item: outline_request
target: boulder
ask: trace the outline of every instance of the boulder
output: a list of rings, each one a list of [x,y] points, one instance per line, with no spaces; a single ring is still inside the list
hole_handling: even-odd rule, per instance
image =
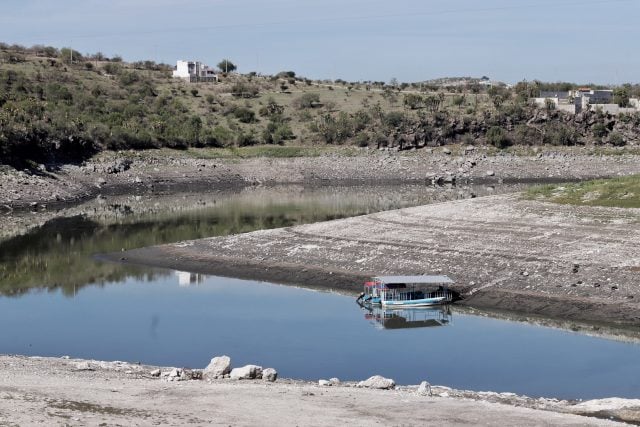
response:
[[[267,368],[262,371],[262,379],[265,381],[271,382],[275,382],[277,378],[277,374],[278,375],[276,370],[272,368]]]
[[[321,378],[318,382],[318,385],[321,386],[330,386],[332,385],[330,381],[322,379]]]
[[[495,174],[496,173],[492,170],[488,170],[486,173],[487,176],[494,176]]]
[[[232,369],[230,373],[230,378],[235,380],[252,379],[258,379],[262,378],[262,367],[255,365],[248,365],[241,367]]]
[[[379,375],[376,375],[371,377],[364,381],[359,382],[357,386],[360,387],[376,389],[391,389],[395,387],[395,380],[386,378]]]
[[[335,378],[332,378],[328,381],[332,384],[330,385],[340,385],[340,383],[341,383],[339,379],[334,377]]]
[[[150,372],[150,375],[154,377],[159,377],[161,373],[161,370],[159,369],[155,369]]]
[[[432,392],[430,383],[426,381],[422,381],[417,391],[419,395],[426,396],[431,396]]]
[[[79,371],[94,371],[95,369],[89,362],[85,361],[82,361],[75,364],[75,369]]]
[[[231,358],[225,355],[221,356],[212,358],[208,366],[204,369],[203,374],[204,379],[219,379],[225,377],[223,376],[231,372]]]

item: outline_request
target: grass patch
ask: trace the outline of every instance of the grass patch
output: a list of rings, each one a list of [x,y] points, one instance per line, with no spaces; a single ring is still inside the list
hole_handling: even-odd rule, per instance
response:
[[[633,208],[640,208],[640,175],[629,176],[609,179],[601,179],[577,183],[554,185],[543,185],[530,188],[525,194],[525,198],[532,200],[544,200],[556,203],[576,205]]]

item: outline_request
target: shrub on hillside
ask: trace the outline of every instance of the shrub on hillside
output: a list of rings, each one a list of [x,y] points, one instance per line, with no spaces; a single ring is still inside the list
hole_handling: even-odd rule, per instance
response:
[[[237,107],[233,112],[234,117],[238,119],[240,122],[248,124],[253,123],[257,121],[256,117],[255,112],[248,108],[242,107]]]
[[[292,101],[292,105],[294,108],[299,110],[313,108],[321,105],[320,102],[320,98],[319,94],[315,93],[305,93]]]
[[[487,132],[486,137],[488,143],[498,148],[502,149],[507,147],[512,144],[506,133],[502,128],[497,126],[492,126]]]

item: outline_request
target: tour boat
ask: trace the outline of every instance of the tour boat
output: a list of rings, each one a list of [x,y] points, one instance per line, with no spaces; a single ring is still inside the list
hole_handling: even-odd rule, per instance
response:
[[[365,282],[364,291],[358,298],[359,302],[370,305],[380,305],[386,308],[398,308],[425,307],[442,304],[446,304],[452,301],[453,295],[447,286],[454,282],[446,275],[421,275],[419,276],[382,276],[374,277],[371,281]]]

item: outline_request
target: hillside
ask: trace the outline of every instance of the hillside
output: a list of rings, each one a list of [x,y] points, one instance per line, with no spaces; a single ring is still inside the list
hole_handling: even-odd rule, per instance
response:
[[[0,162],[22,168],[31,168],[40,163],[52,164],[81,161],[103,150],[205,147],[236,147],[265,144],[305,146],[346,144],[363,147],[408,149],[457,143],[470,144],[490,144],[503,148],[513,145],[581,145],[586,144],[639,145],[640,114],[615,117],[595,112],[571,116],[553,110],[537,111],[528,105],[528,99],[542,87],[540,83],[521,83],[510,89],[501,86],[485,87],[473,84],[435,87],[417,83],[387,84],[380,82],[311,81],[288,71],[274,76],[221,74],[219,83],[188,83],[171,77],[171,67],[148,61],[125,63],[119,58],[106,58],[100,54],[83,56],[75,51],[43,47],[25,48],[0,44]]]

